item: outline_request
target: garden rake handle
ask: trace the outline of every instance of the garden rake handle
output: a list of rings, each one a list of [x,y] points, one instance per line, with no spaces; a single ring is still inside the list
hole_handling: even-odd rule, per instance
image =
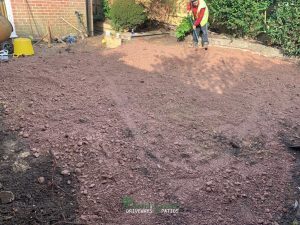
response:
[[[194,35],[196,36],[197,42],[199,42],[199,38],[197,33],[196,30],[193,29]],[[194,24],[192,19],[191,16],[188,16],[191,24],[193,27]]]

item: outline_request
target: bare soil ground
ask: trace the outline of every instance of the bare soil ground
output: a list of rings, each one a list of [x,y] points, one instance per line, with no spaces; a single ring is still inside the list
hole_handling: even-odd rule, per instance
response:
[[[26,142],[19,138],[17,133],[5,128],[2,123],[2,117],[1,115],[0,128],[0,204],[0,224],[28,225],[51,224],[58,224],[64,221],[76,219],[76,211],[78,207],[76,199],[76,177],[73,175],[67,176],[63,176],[58,165],[54,165],[55,159],[47,155],[33,156],[30,152]],[[3,194],[8,191],[13,196],[11,200]],[[0,114],[3,115],[3,106]]]
[[[22,58],[0,65],[0,98],[3,108],[3,129],[21,143],[23,151],[30,151],[27,172],[13,171],[13,166],[3,169],[9,162],[13,164],[20,159],[15,150],[12,156],[4,157],[9,146],[0,148],[0,182],[3,190],[15,192],[15,199],[12,203],[0,205],[0,224],[73,224],[172,225],[225,225],[290,224],[298,216],[297,207],[293,208],[294,201],[299,199],[299,156],[287,148],[285,144],[299,141],[300,103],[300,67],[290,62],[267,58],[241,51],[212,47],[207,51],[200,49],[196,51],[169,39],[136,40],[117,49],[111,50],[98,48],[100,40],[92,39],[71,48],[40,49],[34,57]],[[137,203],[152,203],[156,205],[178,204],[180,213],[126,214],[121,200],[128,195]],[[31,201],[25,201],[21,194],[34,196]],[[23,209],[34,205],[39,208],[30,212]],[[33,217],[38,212],[37,221],[23,219]],[[39,191],[37,196],[32,194],[31,187]],[[2,147],[6,139],[2,131],[1,136]],[[37,183],[37,178],[45,177],[45,182]],[[58,164],[53,176],[53,161]],[[43,198],[46,206],[38,203]],[[57,203],[63,207],[57,212]],[[55,157],[48,156],[51,149]],[[8,181],[7,175],[16,182]],[[47,213],[41,213],[44,206]],[[26,178],[26,184],[21,180]]]

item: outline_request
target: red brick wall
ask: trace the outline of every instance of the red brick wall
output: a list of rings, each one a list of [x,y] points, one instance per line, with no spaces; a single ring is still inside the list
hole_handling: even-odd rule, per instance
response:
[[[86,27],[86,0],[19,0],[11,0],[12,7],[16,29],[17,35],[20,36],[35,36],[33,37],[44,36],[47,32],[47,24],[49,20],[49,22],[53,36],[61,36],[69,34],[77,34],[77,31],[72,28],[59,18],[63,17],[68,21],[75,26],[78,27],[78,23],[76,18],[75,11],[78,11],[85,16],[82,17]],[[31,16],[30,9],[32,13]]]

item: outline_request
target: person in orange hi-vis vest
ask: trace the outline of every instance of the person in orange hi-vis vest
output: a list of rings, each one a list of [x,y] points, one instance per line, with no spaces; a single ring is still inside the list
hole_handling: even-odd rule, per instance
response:
[[[193,16],[194,17],[193,28],[195,32],[193,32],[193,43],[195,47],[198,47],[198,38],[201,30],[202,32],[202,46],[206,48],[207,48],[209,43],[208,38],[208,22],[209,12],[205,0],[189,0],[187,7],[188,14]]]

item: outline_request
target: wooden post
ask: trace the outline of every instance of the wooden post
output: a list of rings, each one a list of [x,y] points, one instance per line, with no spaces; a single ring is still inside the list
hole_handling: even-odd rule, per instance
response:
[[[87,21],[89,34],[90,36],[94,36],[94,30],[93,15],[93,0],[87,0]]]
[[[51,34],[51,28],[48,20],[47,25],[48,39],[48,48],[52,47],[51,46],[52,39]]]

